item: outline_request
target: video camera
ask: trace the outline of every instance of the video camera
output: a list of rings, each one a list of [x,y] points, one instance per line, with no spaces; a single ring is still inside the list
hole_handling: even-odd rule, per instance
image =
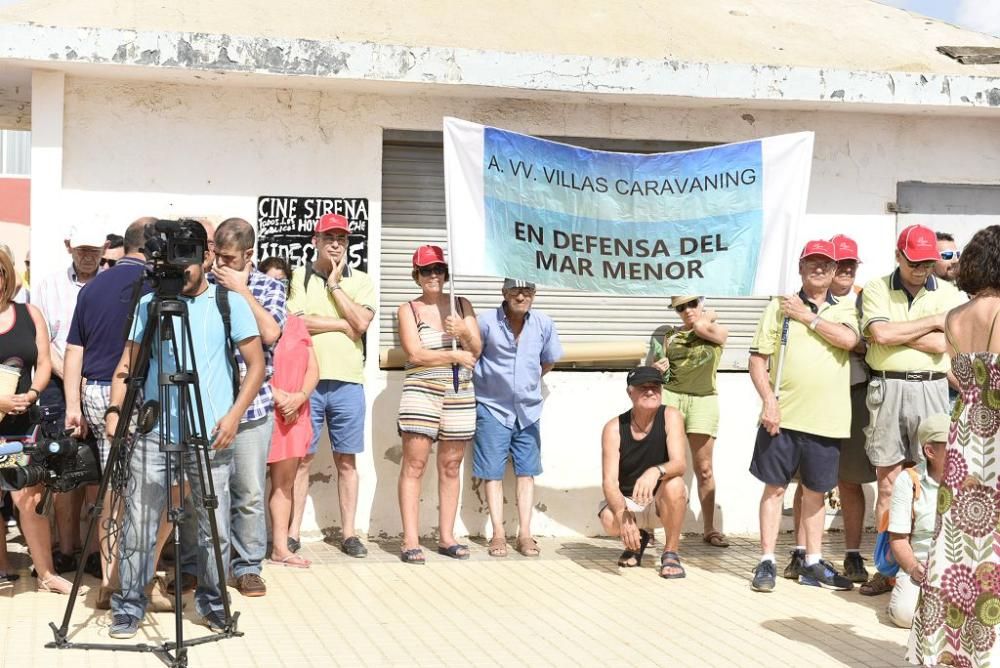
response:
[[[208,245],[207,233],[202,225],[195,220],[183,219],[181,220],[158,220],[147,226],[145,243],[143,251],[148,260],[152,263],[151,276],[156,292],[161,295],[175,296],[180,293],[184,283],[184,275],[189,265],[202,264]]]
[[[18,439],[0,442],[0,460],[6,460],[5,465],[0,465],[0,479],[11,489],[18,490],[40,484],[44,485],[55,492],[68,492],[82,485],[100,482],[100,468],[92,448],[69,436],[72,430],[60,430],[58,418],[53,418],[46,409],[32,406],[28,413],[32,426],[31,432]]]

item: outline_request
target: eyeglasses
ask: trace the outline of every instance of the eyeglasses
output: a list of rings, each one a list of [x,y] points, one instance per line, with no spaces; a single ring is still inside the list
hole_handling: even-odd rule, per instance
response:
[[[108,266],[106,267],[111,267],[115,265],[117,260],[109,258],[101,258],[100,262],[100,266],[103,267]]]
[[[682,313],[688,309],[692,309],[696,308],[699,304],[700,300],[696,299],[680,304],[674,307],[677,313]]]
[[[535,288],[522,287],[520,288],[511,288],[507,289],[507,293],[512,296],[516,296],[533,297],[535,294]]]
[[[956,260],[960,258],[961,252],[957,250],[947,250],[940,252],[940,256],[942,260],[949,261],[954,259]]]
[[[418,270],[420,276],[427,277],[434,275],[445,275],[447,272],[447,266],[442,264],[436,264],[428,266],[419,267]]]

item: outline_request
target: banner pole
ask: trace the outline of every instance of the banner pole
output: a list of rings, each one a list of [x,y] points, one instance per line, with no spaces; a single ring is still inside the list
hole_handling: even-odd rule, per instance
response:
[[[454,264],[452,256],[453,243],[452,232],[451,217],[446,215],[447,250],[448,268],[448,284],[450,315],[454,316],[456,311],[456,300],[454,288]],[[459,389],[459,365],[454,363],[452,365],[454,391],[457,393]],[[456,337],[452,337],[452,351],[457,351],[457,341]]]

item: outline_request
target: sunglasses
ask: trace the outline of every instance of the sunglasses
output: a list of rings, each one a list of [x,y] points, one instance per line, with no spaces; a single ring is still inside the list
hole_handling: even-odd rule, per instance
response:
[[[511,288],[506,291],[512,296],[516,296],[533,297],[535,294],[535,288],[521,287],[523,288]]]
[[[420,276],[427,277],[434,275],[445,275],[447,272],[447,266],[442,264],[436,264],[428,266],[419,267],[418,270]]]
[[[678,305],[674,307],[677,313],[682,313],[688,309],[692,309],[696,308],[699,304],[700,300],[696,299]]]
[[[949,261],[954,259],[956,260],[960,258],[961,252],[957,250],[952,251],[948,250],[946,251],[941,251],[940,256],[942,260]]]
[[[106,267],[111,267],[115,265],[117,260],[109,258],[101,258],[100,262],[100,266],[103,267],[108,266]]]

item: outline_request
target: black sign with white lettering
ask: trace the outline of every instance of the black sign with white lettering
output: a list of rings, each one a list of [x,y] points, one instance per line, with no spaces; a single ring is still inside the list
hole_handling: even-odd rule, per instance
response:
[[[344,216],[348,219],[350,227],[348,257],[348,265],[363,272],[367,272],[368,210],[368,198],[265,196],[260,196],[257,204],[258,261],[274,256],[285,257],[293,268],[312,262],[317,252],[312,242],[313,232],[319,218],[326,213],[336,213]]]

